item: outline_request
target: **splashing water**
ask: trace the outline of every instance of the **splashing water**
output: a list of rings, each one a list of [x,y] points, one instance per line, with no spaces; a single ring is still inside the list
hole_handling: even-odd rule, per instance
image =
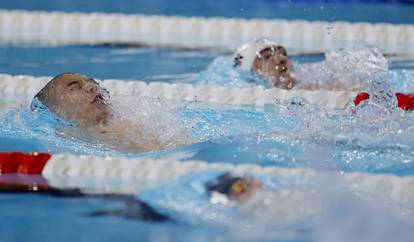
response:
[[[401,242],[412,237],[413,233],[411,227],[414,223],[412,216],[414,207],[411,203],[404,204],[384,198],[388,188],[380,188],[367,194],[357,193],[352,186],[342,182],[340,177],[328,175],[318,175],[314,177],[291,177],[262,175],[258,176],[244,174],[263,183],[263,187],[255,190],[252,196],[241,202],[230,200],[217,202],[210,197],[205,186],[225,171],[216,170],[193,174],[187,176],[167,185],[139,194],[138,198],[151,204],[159,211],[177,220],[196,225],[207,225],[224,227],[227,234],[232,240],[242,239],[252,241],[285,240],[302,238],[306,241],[330,241],[334,242],[351,241],[383,241],[379,238],[392,238],[397,231]]]
[[[228,86],[241,87],[261,85],[265,86],[270,87],[270,82],[261,79],[249,72],[241,71],[236,70],[233,66],[233,61],[231,57],[227,56],[220,56],[213,60],[213,61],[209,66],[207,70],[202,72],[197,76],[195,80],[195,84],[208,85],[217,85]]]
[[[347,171],[352,170],[382,172],[391,171],[406,174],[412,174],[414,159],[412,132],[414,128],[413,114],[396,108],[395,97],[389,81],[388,66],[387,61],[377,49],[367,49],[362,51],[348,52],[343,51],[328,53],[325,62],[316,66],[307,78],[316,82],[321,82],[334,79],[341,83],[348,83],[353,82],[361,85],[361,89],[369,92],[372,98],[355,108],[351,100],[346,111],[330,110],[309,104],[305,99],[296,97],[286,102],[278,103],[275,109],[262,112],[266,125],[252,128],[250,134],[256,132],[257,136],[243,136],[244,141],[240,143],[240,138],[218,142],[222,146],[229,150],[229,142],[237,146],[228,153],[234,152],[233,159],[229,155],[224,159],[239,162],[245,157],[253,157],[246,154],[253,149],[256,154],[260,164],[276,164],[286,166],[294,166],[309,165],[313,167],[334,168]],[[235,118],[232,128],[240,127]],[[257,114],[249,117],[257,120]],[[272,123],[275,119],[279,122]],[[312,63],[308,67],[314,67]]]
[[[193,143],[195,140],[191,134],[191,128],[184,126],[179,115],[179,110],[185,104],[176,104],[159,99],[128,97],[116,97],[112,99],[111,108],[114,112],[114,117],[110,120],[109,124],[90,128],[79,127],[75,124],[59,118],[50,112],[43,104],[39,103],[39,107],[34,112],[27,108],[22,108],[9,112],[1,121],[1,128],[0,133],[1,137],[22,138],[34,138],[48,146],[52,145],[76,153],[115,155],[120,155],[125,154],[115,150],[134,150],[132,149],[123,149],[123,145],[128,144],[132,145],[152,140],[157,140],[164,150],[175,147],[180,145]],[[109,131],[109,135],[101,135],[95,136],[92,134],[103,131]],[[103,139],[99,139],[101,136],[106,138],[110,137],[110,140]]]
[[[326,90],[332,89],[347,90],[363,90],[371,92],[378,92],[384,90],[391,90],[387,81],[388,62],[376,48],[371,49],[366,49],[355,51],[340,51],[326,52],[324,62],[299,65],[295,66],[294,74],[298,81],[297,88],[325,89]]]
[[[388,99],[375,98],[362,103],[356,108],[350,105],[348,111],[330,110],[315,106],[300,98],[295,98],[287,102],[268,105],[259,110],[253,107],[227,107],[213,108],[210,103],[207,107],[200,105],[192,105],[157,99],[133,97],[116,97],[111,101],[117,120],[128,120],[127,138],[134,140],[134,130],[141,134],[143,140],[158,140],[165,149],[174,149],[169,152],[156,152],[157,156],[172,155],[176,152],[192,153],[186,158],[201,159],[211,162],[223,160],[236,163],[255,163],[263,165],[277,165],[291,167],[304,166],[345,171],[353,171],[388,172],[400,174],[412,174],[414,170],[414,154],[410,147],[414,146],[412,136],[414,125],[412,113],[390,108]],[[78,153],[97,154],[132,155],[125,152],[116,152],[98,141],[87,142],[79,139],[61,129],[55,118],[50,113],[45,116],[31,112],[24,108],[9,113],[1,122],[0,134],[4,137],[36,138],[49,144],[56,143],[61,148]],[[364,83],[372,94],[377,93],[378,97],[386,96],[391,89],[387,78],[387,62],[377,50],[363,50],[355,52],[335,52],[328,55],[325,65],[339,73],[344,65],[343,76],[334,74],[344,82],[354,80]],[[213,66],[222,66],[222,70],[231,72],[238,78],[233,80],[244,85],[251,85],[231,68],[226,70],[226,62],[230,67],[232,62],[221,56]],[[325,80],[329,75],[319,70],[314,79]],[[218,81],[224,82],[229,79],[219,78],[224,73],[216,73]],[[214,70],[210,69],[204,75],[214,75]],[[409,73],[398,73],[409,78]]]
[[[335,52],[328,54],[325,63],[312,69],[310,81],[327,81],[333,78],[348,85],[350,81],[360,82],[373,97],[356,108],[350,105],[346,111],[330,110],[309,104],[305,99],[297,98],[267,106],[258,111],[248,107],[236,107],[220,109],[192,107],[186,103],[176,103],[160,99],[129,97],[115,97],[112,102],[116,120],[127,120],[148,140],[157,139],[168,148],[198,142],[199,147],[211,145],[215,147],[208,153],[225,153],[236,154],[232,161],[239,164],[243,162],[294,167],[309,166],[313,168],[351,171],[388,172],[395,174],[413,173],[414,154],[412,150],[414,123],[413,113],[391,108],[395,101],[388,98],[392,90],[386,76],[402,75],[412,80],[410,72],[389,74],[387,61],[375,50],[357,52]],[[138,197],[179,221],[223,227],[231,240],[249,239],[253,241],[290,240],[304,239],[324,242],[361,241],[409,241],[413,235],[412,206],[406,208],[385,200],[379,193],[383,190],[373,191],[374,195],[358,194],[348,191],[348,187],[329,177],[308,181],[304,177],[292,178],[257,176],[264,184],[265,190],[258,192],[246,204],[212,204],[206,195],[204,184],[224,171],[217,171],[191,175],[161,188],[148,191]],[[0,122],[0,136],[21,137],[34,137],[44,141],[54,142],[59,146],[75,152],[97,154],[126,155],[122,152],[117,153],[98,142],[92,143],[73,138],[61,129],[62,122],[48,112],[33,113],[25,107],[8,113]],[[226,82],[220,75],[234,74],[234,84],[251,85],[242,76],[222,66],[222,73],[204,73],[216,81]],[[197,158],[208,160],[205,154]],[[225,64],[227,59],[216,59]],[[404,88],[410,90],[411,86],[407,84]],[[210,160],[219,160],[217,155]],[[218,70],[208,69],[213,72]]]
[[[273,147],[279,147],[282,141],[290,147],[300,147],[301,152],[296,149],[295,159],[286,159],[289,153],[283,150],[266,145],[268,151],[261,155],[261,149],[256,149],[259,160],[267,160],[276,164],[290,166],[291,162],[315,166],[321,158],[320,154],[324,152],[327,163],[324,167],[333,165],[340,169],[349,169],[378,171],[401,168],[399,172],[405,171],[411,173],[413,169],[402,169],[409,164],[414,164],[413,153],[410,148],[414,145],[412,137],[414,126],[412,114],[396,108],[395,97],[391,84],[395,85],[395,79],[401,80],[398,75],[408,78],[405,82],[405,89],[410,89],[410,72],[388,72],[388,61],[376,48],[354,51],[338,51],[326,53],[326,59],[319,63],[297,65],[295,72],[296,77],[305,85],[341,85],[347,88],[368,91],[372,98],[355,108],[350,100],[347,111],[336,114],[334,110],[329,110],[311,105],[305,99],[295,98],[283,103],[277,103],[276,111],[264,112],[265,120],[269,121],[268,129],[258,130],[260,139],[247,139],[243,142],[235,141],[239,150],[252,150],[247,147],[261,147],[254,143],[260,143],[263,147],[267,141],[275,142]],[[250,84],[242,73],[233,73],[225,78],[224,72],[234,72],[228,63],[227,70],[224,57],[215,60],[221,63],[221,70],[214,61],[204,75],[210,75],[203,81],[215,84],[229,85],[235,82],[245,86]],[[308,162],[299,157],[302,152],[316,155],[308,157]],[[269,125],[276,118],[289,125]],[[228,141],[224,141],[221,145],[226,145]],[[394,83],[387,79],[391,77]],[[238,159],[244,155],[238,154]],[[318,147],[325,147],[323,151]],[[317,152],[310,152],[313,148]],[[297,87],[300,88],[300,81]]]
[[[0,136],[24,140],[27,139],[34,139],[34,142],[38,143],[35,150],[31,151],[45,151],[53,153],[58,152],[70,152],[78,154],[92,154],[101,155],[110,151],[100,144],[92,141],[85,142],[80,139],[77,139],[66,134],[66,130],[73,131],[73,124],[59,119],[48,111],[48,109],[38,109],[35,113],[28,108],[21,108],[8,112],[0,122]],[[63,126],[66,129],[62,129]]]
[[[325,60],[321,62],[306,64],[294,63],[294,75],[298,82],[295,88],[299,89],[306,88],[315,89],[315,88],[328,90],[330,89],[363,90],[373,92],[377,92],[385,90],[390,91],[390,86],[387,80],[388,62],[378,49],[373,48],[354,51],[344,51],[346,50],[327,52],[325,55]],[[231,86],[236,86],[240,87],[254,85],[262,85],[267,87],[271,87],[270,83],[259,78],[251,73],[239,71],[232,67],[232,59],[228,56],[222,56],[215,59],[210,65],[206,71],[200,73],[195,82],[198,84],[205,84]]]
[[[159,98],[157,99],[145,97],[120,96],[113,99],[111,103],[113,111],[115,109],[115,119],[129,121],[132,125],[141,135],[143,140],[156,140],[165,148],[173,148],[181,145],[194,143],[196,141],[191,132],[191,127],[184,125],[181,118],[179,111],[184,108],[185,103],[177,103]]]
[[[264,110],[258,111],[247,108],[220,109],[195,107],[184,103],[173,103],[158,99],[127,97],[115,97],[112,105],[116,107],[118,120],[130,120],[130,128],[121,127],[133,136],[135,128],[142,134],[144,139],[149,140],[156,138],[167,148],[176,148],[166,153],[156,151],[155,156],[173,155],[181,152],[194,154],[183,158],[200,159],[210,161],[223,161],[238,163],[255,163],[263,165],[277,165],[290,167],[307,166],[322,169],[331,169],[345,171],[361,171],[403,173],[413,173],[414,154],[410,147],[413,147],[412,131],[414,127],[412,113],[397,109],[381,116],[377,105],[368,102],[358,107],[356,114],[344,112],[337,113],[323,108],[311,105],[299,97],[275,106],[267,106]],[[49,113],[34,113],[25,108],[8,113],[2,121],[0,135],[4,137],[37,138],[46,145],[55,144],[60,149],[50,148],[56,152],[62,149],[77,153],[101,155],[132,155],[118,150],[116,146],[111,149],[103,143],[96,140],[88,141],[77,138],[73,133],[74,127],[69,126],[69,131],[61,128],[61,123]]]

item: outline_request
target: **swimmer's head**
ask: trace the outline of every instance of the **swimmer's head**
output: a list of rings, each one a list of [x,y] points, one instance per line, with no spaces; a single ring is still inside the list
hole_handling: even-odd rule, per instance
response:
[[[237,49],[234,55],[234,67],[237,67],[245,71],[251,71],[258,75],[263,79],[271,82],[274,86],[286,89],[292,88],[296,80],[291,76],[292,64],[284,47],[278,45],[272,41],[266,38],[260,38],[254,40],[251,42],[243,45]]]
[[[110,109],[107,100],[108,92],[103,88],[93,79],[77,73],[63,73],[53,78],[34,98],[32,102],[32,109],[35,109],[35,101],[36,99],[45,106],[53,113],[59,117],[65,119],[70,120],[82,125],[94,125],[106,122],[110,115]]]
[[[211,197],[214,193],[218,193],[224,195],[231,200],[236,200],[242,202],[247,200],[254,192],[256,190],[262,187],[262,183],[260,181],[250,178],[246,177],[234,176],[228,173],[224,173],[224,174],[218,177],[213,183],[207,184],[207,190]]]

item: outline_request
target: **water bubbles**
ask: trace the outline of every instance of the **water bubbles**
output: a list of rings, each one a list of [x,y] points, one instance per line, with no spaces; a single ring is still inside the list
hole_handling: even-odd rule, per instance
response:
[[[233,61],[231,56],[220,56],[215,59],[209,66],[206,71],[201,72],[194,81],[195,84],[208,85],[216,85],[238,87],[256,86],[257,85],[270,86],[270,82],[262,79],[255,75],[250,72],[240,71],[233,67]]]
[[[292,89],[294,85],[294,82],[289,82],[287,86],[287,89]]]
[[[377,49],[361,49],[363,50],[351,51],[347,51],[343,50],[327,52],[325,55],[325,59],[323,62],[299,65],[296,65],[295,70],[295,74],[297,81],[296,88],[331,90],[359,90],[357,91],[379,88],[373,87],[374,83],[379,82],[383,86],[382,88],[388,89],[386,80],[388,67],[388,62]]]
[[[196,125],[193,123],[186,127],[182,122],[179,110],[184,107],[182,103],[176,103],[158,98],[158,99],[143,97],[121,96],[113,99],[112,105],[116,111],[115,124],[117,120],[126,121],[131,124],[130,125],[131,132],[138,132],[141,137],[135,136],[129,138],[137,139],[141,138],[145,141],[155,140],[160,143],[161,147],[167,148],[171,148],[179,146],[183,144],[189,144],[195,141],[191,134],[191,126]]]
[[[327,34],[330,35],[332,31],[334,28],[334,26],[327,26],[326,29]]]

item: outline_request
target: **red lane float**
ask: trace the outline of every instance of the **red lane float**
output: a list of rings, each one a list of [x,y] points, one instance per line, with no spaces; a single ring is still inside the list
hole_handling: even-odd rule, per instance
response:
[[[21,174],[40,175],[43,169],[47,162],[51,157],[51,155],[47,153],[27,153],[27,154],[19,152],[8,152],[6,153],[0,153],[0,174],[9,174],[16,173]]]
[[[358,106],[360,103],[361,102],[365,100],[369,99],[369,94],[366,92],[361,92],[359,93],[358,93],[356,97],[355,97],[353,101],[355,106]]]
[[[405,94],[401,93],[396,93],[397,103],[398,107],[404,110],[414,110],[414,93]],[[357,94],[353,101],[355,106],[358,106],[362,101],[367,100],[368,100],[370,96],[369,95],[367,92],[361,92]]]

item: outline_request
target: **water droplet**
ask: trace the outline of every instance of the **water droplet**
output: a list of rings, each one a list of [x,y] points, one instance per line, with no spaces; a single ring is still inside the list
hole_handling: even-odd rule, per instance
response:
[[[332,26],[327,26],[326,29],[328,35],[330,35],[332,30],[335,28]]]

